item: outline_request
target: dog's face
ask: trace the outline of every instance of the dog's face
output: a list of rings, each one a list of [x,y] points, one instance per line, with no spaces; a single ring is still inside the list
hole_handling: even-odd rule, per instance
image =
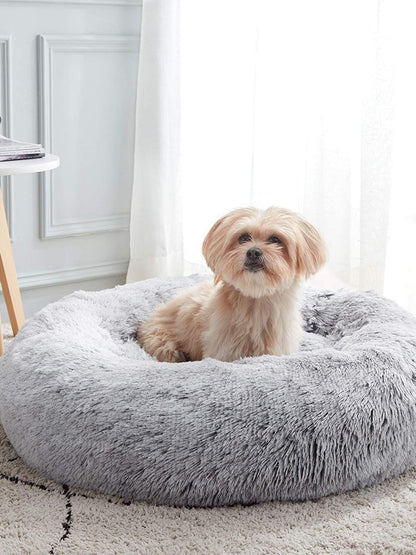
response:
[[[314,274],[325,261],[325,245],[317,230],[299,215],[283,208],[272,207],[263,211],[253,208],[246,208],[235,210],[218,220],[210,230],[203,243],[203,253],[208,265],[214,273],[216,281],[222,280],[232,285],[246,296],[257,298],[288,288],[296,279]]]

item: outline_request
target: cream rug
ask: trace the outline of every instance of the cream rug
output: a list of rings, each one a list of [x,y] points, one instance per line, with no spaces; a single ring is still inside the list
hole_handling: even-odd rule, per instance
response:
[[[34,554],[40,553],[96,555],[109,554],[287,554],[298,553],[307,554],[324,553],[381,554],[387,553],[416,554],[416,470],[375,487],[313,502],[295,503],[269,503],[245,507],[237,506],[218,509],[185,509],[155,506],[144,503],[132,503],[111,497],[67,487],[47,479],[28,468],[17,456],[0,426],[0,554],[11,555],[23,553]],[[6,339],[10,342],[11,336],[9,331]]]

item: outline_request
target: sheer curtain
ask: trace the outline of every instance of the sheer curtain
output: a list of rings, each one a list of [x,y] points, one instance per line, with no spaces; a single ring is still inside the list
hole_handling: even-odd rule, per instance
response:
[[[179,76],[180,56],[179,33],[180,0],[150,0],[144,2],[142,13],[141,48],[139,65],[136,116],[136,132],[130,232],[130,262],[126,281],[134,281],[160,275],[179,275],[183,272],[184,260],[181,213],[182,209],[180,179],[180,89]]]
[[[416,39],[413,29],[416,19],[416,5],[410,0],[314,0],[259,0],[250,2],[243,0],[144,0],[137,116],[136,170],[132,207],[130,281],[157,275],[188,273],[205,269],[200,247],[205,234],[217,217],[234,207],[280,205],[301,212],[320,229],[328,244],[330,257],[320,283],[329,287],[339,285],[378,290],[416,312],[416,264],[408,247],[416,235],[415,182],[413,156],[416,145],[415,71]]]

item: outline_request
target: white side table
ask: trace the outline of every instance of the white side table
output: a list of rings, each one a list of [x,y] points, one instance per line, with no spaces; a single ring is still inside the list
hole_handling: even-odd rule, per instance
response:
[[[0,280],[3,293],[13,332],[13,335],[16,335],[24,323],[24,315],[20,291],[18,284],[17,277],[5,211],[2,197],[0,194]],[[0,162],[0,176],[40,172],[54,169],[59,166],[60,160],[58,156],[49,154],[42,158],[16,161],[10,161]],[[0,321],[0,355],[2,355],[4,350],[3,343],[3,338]]]

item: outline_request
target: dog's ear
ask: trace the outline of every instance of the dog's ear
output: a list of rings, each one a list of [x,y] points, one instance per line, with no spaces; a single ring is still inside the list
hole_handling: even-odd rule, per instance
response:
[[[214,273],[217,276],[216,269],[217,262],[221,252],[221,244],[223,241],[223,235],[220,230],[222,227],[227,217],[228,216],[224,216],[217,221],[212,227],[206,236],[203,243],[202,250],[203,255],[206,261],[208,266]],[[217,277],[215,278],[217,281]]]
[[[299,218],[297,222],[297,227],[298,231],[297,235],[296,254],[296,272],[307,277],[308,277],[316,273],[325,262],[327,257],[325,244],[318,230],[312,225],[302,218]]]

